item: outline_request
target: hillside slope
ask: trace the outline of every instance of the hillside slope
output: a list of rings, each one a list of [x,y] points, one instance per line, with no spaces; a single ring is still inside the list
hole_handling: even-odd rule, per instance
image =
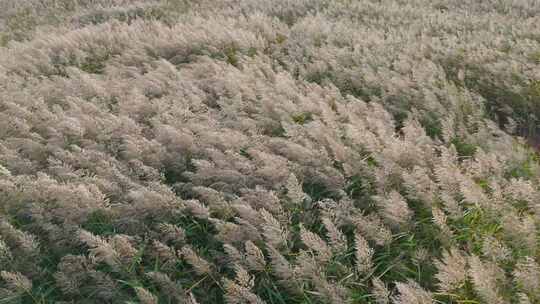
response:
[[[0,303],[398,303],[540,303],[540,155],[530,146],[540,140],[540,3],[535,0],[504,1],[356,0],[149,0],[0,0]]]

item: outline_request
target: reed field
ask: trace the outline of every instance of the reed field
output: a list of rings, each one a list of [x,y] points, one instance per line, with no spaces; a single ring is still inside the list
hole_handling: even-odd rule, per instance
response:
[[[540,304],[540,0],[0,0],[0,303],[285,304],[429,304]]]

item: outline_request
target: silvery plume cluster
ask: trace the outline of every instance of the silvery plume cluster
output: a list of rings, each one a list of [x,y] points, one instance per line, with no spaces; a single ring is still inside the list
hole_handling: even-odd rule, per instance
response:
[[[540,141],[540,3],[535,0],[296,0],[23,0],[0,0],[0,303],[226,303],[231,304],[340,303],[411,304],[441,303],[540,304],[540,157],[535,147]]]

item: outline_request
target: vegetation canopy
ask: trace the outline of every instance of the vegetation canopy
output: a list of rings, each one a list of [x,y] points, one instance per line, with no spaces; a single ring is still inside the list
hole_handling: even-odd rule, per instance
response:
[[[540,141],[540,2],[534,0],[139,0],[0,0],[0,303],[285,304],[429,304],[540,304],[540,156],[536,147]]]

